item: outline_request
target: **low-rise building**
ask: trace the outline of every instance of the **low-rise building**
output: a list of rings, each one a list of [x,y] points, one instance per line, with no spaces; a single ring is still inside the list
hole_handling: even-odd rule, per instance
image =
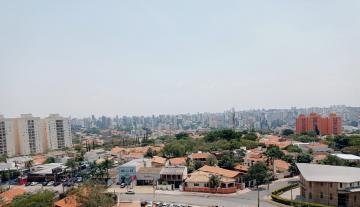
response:
[[[338,157],[340,159],[351,162],[360,162],[360,157],[352,154],[331,154],[334,156]]]
[[[196,152],[198,153],[193,153],[189,155],[189,158],[194,161],[200,161],[205,162],[211,155],[212,154],[205,152],[207,153],[200,152]]]
[[[218,175],[222,177],[234,179],[237,183],[241,183],[241,176],[240,172],[237,171],[224,169],[219,167],[204,165],[204,166],[198,169],[198,171],[206,172],[209,173]]]
[[[142,158],[144,159],[135,159],[128,162],[118,167],[118,174],[119,182],[124,183],[130,184],[131,183],[136,183],[137,177],[136,178],[138,170],[142,167],[150,167],[151,165],[150,159]]]
[[[166,158],[161,157],[157,156],[153,156],[152,160],[151,158],[151,163],[152,167],[164,167],[166,163]]]
[[[188,158],[184,157],[177,157],[175,158],[170,158],[168,161],[168,165],[173,166],[186,166],[186,159]]]
[[[300,172],[300,177],[301,187],[300,191],[301,195],[305,201],[319,203],[327,205],[347,207],[360,207],[360,168],[337,166],[323,165],[315,164],[297,163],[297,166]]]
[[[164,183],[164,182],[168,184],[174,185],[175,188],[179,188],[179,187],[187,177],[187,167],[183,166],[167,166],[163,168],[162,169],[160,172],[160,183]]]
[[[30,168],[30,171],[27,176],[27,180],[30,181],[42,182],[45,181],[57,181],[62,174],[65,173],[66,166],[60,163],[48,163],[50,164],[37,165]]]
[[[210,183],[209,183],[211,175],[214,175],[211,173],[201,171],[197,171],[192,173],[191,173],[187,179],[185,181],[183,190],[185,191],[192,192],[196,192],[217,193],[235,193],[237,190],[235,183],[235,179],[230,178],[221,176],[219,176],[219,180],[220,180],[219,186],[211,188]]]
[[[160,173],[162,169],[163,168],[157,167],[140,167],[137,173],[137,185],[152,185],[157,183],[157,182],[160,178]]]

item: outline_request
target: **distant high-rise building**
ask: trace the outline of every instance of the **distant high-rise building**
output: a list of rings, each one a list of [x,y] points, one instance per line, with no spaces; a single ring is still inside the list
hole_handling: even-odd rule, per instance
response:
[[[299,115],[297,119],[296,120],[296,132],[298,133],[302,133],[308,131],[314,131],[319,135],[334,135],[341,134],[342,128],[342,122],[341,117],[338,117],[335,113],[331,113],[328,117],[322,117],[316,113],[310,113],[307,117],[303,114]]]
[[[55,149],[59,149],[67,147],[71,147],[72,145],[71,129],[70,120],[67,118],[62,117],[57,114],[51,114],[50,116],[44,119],[45,129],[45,133],[46,137],[44,149],[46,150],[51,149],[51,150]]]
[[[11,119],[5,119],[1,114],[0,116],[0,155],[13,156],[15,155],[16,151],[15,147],[16,135],[16,129],[15,122]]]

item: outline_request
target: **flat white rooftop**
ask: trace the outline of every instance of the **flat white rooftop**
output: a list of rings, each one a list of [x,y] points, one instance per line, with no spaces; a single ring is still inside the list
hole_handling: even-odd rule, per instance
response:
[[[298,163],[296,164],[301,174],[304,178],[306,181],[317,182],[332,182],[347,183],[360,182],[360,168],[340,166],[323,165],[317,164]]]
[[[332,154],[332,155],[337,157],[341,159],[348,160],[352,160],[357,161],[355,160],[360,160],[360,157],[352,154]]]

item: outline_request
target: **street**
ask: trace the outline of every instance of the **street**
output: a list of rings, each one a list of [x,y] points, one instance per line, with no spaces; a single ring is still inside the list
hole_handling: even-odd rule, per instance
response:
[[[258,193],[255,188],[253,190],[241,192],[240,190],[237,194],[224,195],[216,194],[194,193],[190,192],[170,191],[165,192],[161,191],[156,191],[155,196],[155,201],[170,202],[182,203],[191,205],[208,206],[235,207],[252,207],[257,206],[258,202]],[[299,179],[296,177],[294,178],[281,180],[273,182],[269,186],[269,192],[267,189],[267,185],[260,186],[260,190],[259,194],[261,207],[271,207],[276,206],[270,203],[267,197],[272,191],[285,186],[290,182]],[[118,192],[117,194],[120,195],[120,200],[131,200],[150,201],[154,200],[153,197],[153,193],[147,192],[136,193],[135,195],[127,195],[122,192]],[[109,189],[109,192],[113,192],[113,189]]]

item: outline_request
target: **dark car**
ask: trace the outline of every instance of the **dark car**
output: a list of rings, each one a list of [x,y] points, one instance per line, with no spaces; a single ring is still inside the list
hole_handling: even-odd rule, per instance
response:
[[[45,181],[42,183],[42,186],[46,186],[48,183],[49,182]]]
[[[28,182],[24,185],[26,186],[30,186],[31,184],[31,182]]]
[[[57,186],[61,184],[61,182],[54,182],[53,186]]]

